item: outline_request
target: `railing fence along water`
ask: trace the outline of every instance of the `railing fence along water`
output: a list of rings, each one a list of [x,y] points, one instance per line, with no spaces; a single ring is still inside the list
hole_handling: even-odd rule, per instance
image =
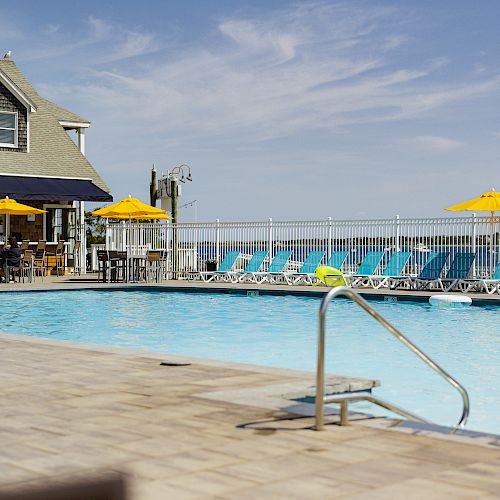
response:
[[[474,252],[476,256],[473,272],[474,276],[488,277],[499,260],[500,244],[500,217],[473,217],[411,219],[350,220],[289,221],[235,222],[182,223],[174,225],[168,222],[136,223],[130,222],[108,223],[106,227],[106,248],[116,250],[127,250],[133,254],[143,254],[149,249],[161,249],[166,251],[170,276],[183,277],[190,271],[205,271],[212,261],[217,266],[228,251],[237,250],[242,252],[235,269],[242,270],[254,252],[260,250],[268,251],[267,265],[278,250],[288,249],[293,252],[288,266],[288,270],[298,270],[311,250],[325,251],[324,264],[333,251],[348,251],[348,258],[343,268],[344,272],[355,272],[366,253],[370,251],[384,251],[383,267],[394,251],[410,251],[412,255],[405,272],[416,273],[420,271],[431,252],[451,252],[451,257],[458,252]],[[177,258],[173,259],[175,249]]]

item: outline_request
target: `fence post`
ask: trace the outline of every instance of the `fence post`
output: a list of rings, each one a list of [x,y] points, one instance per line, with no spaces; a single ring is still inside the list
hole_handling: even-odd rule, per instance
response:
[[[273,257],[273,246],[274,248],[273,241],[273,235],[272,218],[268,218],[268,248],[269,260],[272,261]]]
[[[471,223],[472,221],[471,228],[471,237],[472,241],[471,248],[472,253],[476,254],[476,246],[477,230],[476,213],[473,213],[472,216]],[[476,275],[476,260],[475,258],[473,262],[472,273],[473,277],[477,276]]]
[[[327,246],[328,244],[326,262],[329,260],[332,254],[332,243],[333,245],[332,238],[332,217],[328,217],[328,241]]]
[[[106,250],[110,249],[111,240],[111,236],[109,228],[109,222],[107,218],[106,218],[104,223],[105,225],[105,248]]]
[[[395,250],[399,252],[401,250],[400,243],[400,216],[398,215],[396,215],[395,222],[395,227],[396,231],[395,238]]]
[[[121,243],[122,241],[122,251],[132,251],[132,246],[131,248],[132,243],[130,229],[128,228],[129,224],[124,221],[120,221],[121,232],[122,238]],[[112,226],[109,226],[111,227],[113,232],[116,232],[116,228],[112,228]],[[115,249],[117,248],[112,248]]]
[[[220,263],[220,219],[216,219],[216,255],[217,267]]]

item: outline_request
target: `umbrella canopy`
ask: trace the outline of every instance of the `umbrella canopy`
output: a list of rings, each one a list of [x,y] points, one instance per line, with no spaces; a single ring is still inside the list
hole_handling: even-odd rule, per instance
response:
[[[15,215],[30,215],[46,213],[47,211],[19,203],[13,199],[7,197],[3,199],[0,199],[0,214]]]
[[[489,242],[490,262],[490,275],[492,275],[494,266],[495,256],[495,236],[496,234],[494,229],[496,222],[495,212],[500,211],[500,193],[492,189],[491,191],[483,193],[480,197],[446,208],[446,210],[455,211],[486,211],[491,213]]]
[[[163,210],[146,204],[135,198],[129,196],[116,203],[106,207],[93,211],[92,215],[108,218],[117,219],[141,219],[145,220],[150,219],[173,219]]]
[[[493,190],[488,192],[483,193],[480,197],[446,208],[446,210],[455,211],[485,211],[492,212],[500,211],[500,193]]]

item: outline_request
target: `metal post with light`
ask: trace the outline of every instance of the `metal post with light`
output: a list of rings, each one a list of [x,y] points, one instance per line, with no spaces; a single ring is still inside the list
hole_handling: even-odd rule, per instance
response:
[[[162,205],[162,209],[170,211],[172,216],[172,269],[173,279],[178,279],[178,273],[178,199],[181,194],[179,183],[184,183],[192,180],[191,170],[189,166],[184,163],[162,174],[158,184],[158,193],[161,197]]]

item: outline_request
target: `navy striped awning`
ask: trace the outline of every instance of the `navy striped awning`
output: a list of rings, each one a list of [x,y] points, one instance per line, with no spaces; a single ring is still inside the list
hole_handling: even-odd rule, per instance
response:
[[[56,178],[34,177],[27,177],[0,175],[0,197],[7,197],[17,200],[51,200],[108,202],[113,200],[112,196],[94,184],[89,180]]]

